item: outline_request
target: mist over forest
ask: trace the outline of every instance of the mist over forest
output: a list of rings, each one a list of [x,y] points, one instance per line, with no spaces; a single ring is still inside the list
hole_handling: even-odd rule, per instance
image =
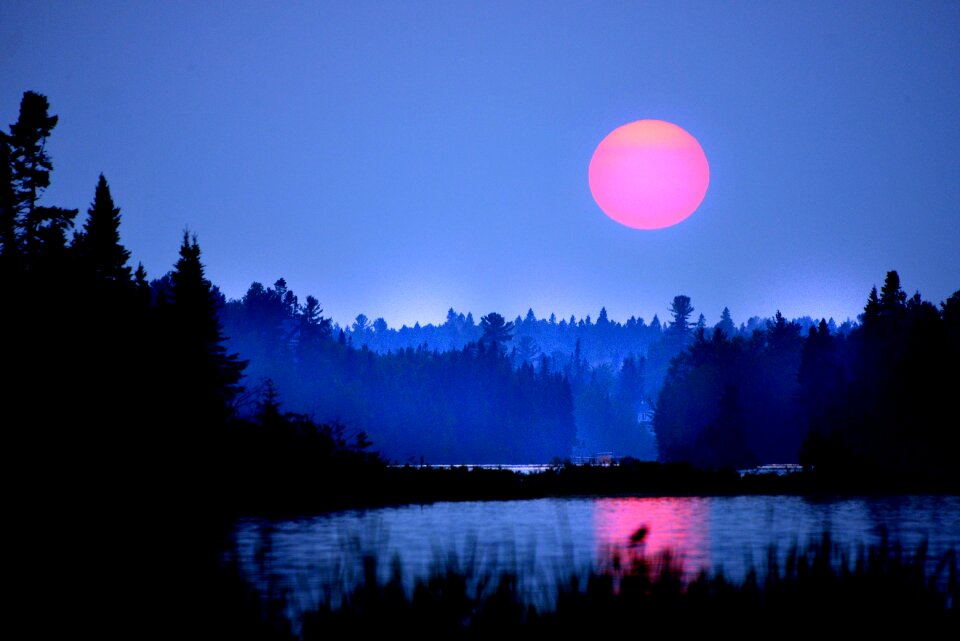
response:
[[[2,138],[0,234],[3,280],[18,301],[11,318],[18,341],[7,366],[21,373],[13,399],[28,399],[50,425],[68,425],[89,414],[102,430],[69,432],[65,442],[88,446],[109,435],[127,439],[126,425],[142,416],[145,432],[173,448],[180,440],[211,439],[207,446],[254,432],[270,439],[266,425],[277,420],[294,431],[325,433],[332,450],[372,451],[394,463],[540,463],[601,454],[645,460],[682,461],[709,468],[742,468],[760,464],[797,462],[823,467],[864,466],[934,477],[955,474],[947,455],[957,443],[956,433],[940,427],[958,378],[954,364],[960,347],[960,292],[937,304],[906,293],[895,270],[885,274],[880,289],[867,292],[860,322],[754,317],[737,325],[726,307],[714,324],[682,293],[670,301],[670,318],[612,320],[602,308],[596,318],[538,318],[532,310],[512,321],[493,311],[478,318],[451,309],[444,324],[396,328],[360,314],[350,327],[334,326],[313,294],[299,298],[281,278],[268,287],[254,282],[240,300],[227,300],[205,276],[198,239],[184,231],[178,261],[172,271],[150,280],[141,264],[135,270],[120,237],[120,211],[102,174],[86,214],[41,202],[53,167],[43,143],[57,123],[44,96],[26,92],[19,119]],[[69,319],[67,333],[45,307],[52,299]],[[50,395],[62,401],[51,406],[42,400]],[[93,362],[97,377],[86,376]]]
[[[738,327],[725,307],[718,323],[710,326],[685,295],[674,297],[668,322],[632,318],[620,324],[601,310],[596,319],[537,319],[533,311],[510,322],[495,312],[480,318],[450,310],[445,324],[390,329],[381,318],[371,323],[362,313],[350,327],[340,328],[321,316],[318,301],[309,295],[302,304],[281,278],[269,288],[255,282],[241,300],[223,301],[221,316],[230,348],[248,360],[247,379],[275,382],[295,410],[365,428],[384,456],[400,462],[475,463],[522,463],[609,452],[619,456],[689,462],[708,467],[748,467],[768,463],[830,463],[866,455],[893,464],[903,444],[924,434],[920,428],[905,430],[893,424],[910,417],[932,427],[912,451],[913,466],[920,468],[941,458],[934,434],[936,403],[947,395],[936,361],[946,350],[955,349],[956,296],[937,308],[917,293],[907,299],[897,272],[890,271],[880,291],[870,291],[860,322],[785,318],[778,312],[768,319],[752,318]],[[305,327],[323,337],[309,356],[299,346]]]
[[[381,317],[372,322],[361,313],[350,326],[341,328],[323,317],[317,299],[309,294],[303,301],[279,278],[271,287],[254,282],[242,299],[222,301],[222,318],[229,348],[248,360],[247,379],[255,383],[270,380],[280,388],[290,408],[351,425],[378,426],[367,430],[385,456],[400,462],[479,463],[523,463],[548,461],[555,457],[594,457],[600,452],[655,461],[658,449],[650,421],[671,360],[701,334],[708,339],[718,331],[731,339],[764,334],[775,321],[754,317],[736,327],[728,309],[723,309],[718,323],[709,327],[686,296],[675,297],[668,322],[633,317],[622,323],[610,319],[603,308],[595,318],[537,319],[533,310],[509,322],[496,312],[479,318],[450,309],[445,324],[390,328]],[[557,422],[561,415],[539,418],[554,427],[539,431],[526,429],[533,417],[519,411],[526,401],[507,402],[512,393],[480,384],[515,377],[520,387],[554,381],[539,391],[531,406],[563,408],[572,404],[573,426]],[[320,334],[326,347],[306,355],[299,343],[302,332]],[[802,334],[817,324],[812,318],[800,318],[790,324]],[[848,334],[854,326],[849,320],[838,328],[831,318],[828,327],[833,334]],[[485,360],[499,363],[482,375],[466,372]],[[502,328],[496,337],[487,322],[492,320]],[[511,398],[522,399],[528,392],[516,389]],[[486,399],[482,402],[464,403],[470,397]],[[419,424],[435,426],[429,430],[418,429]],[[784,461],[796,461],[795,451]]]

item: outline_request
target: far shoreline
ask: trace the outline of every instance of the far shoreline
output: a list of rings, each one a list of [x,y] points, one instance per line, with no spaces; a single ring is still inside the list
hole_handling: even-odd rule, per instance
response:
[[[908,478],[873,470],[860,470],[839,474],[808,470],[777,474],[742,474],[735,470],[704,470],[685,463],[658,463],[628,459],[616,465],[550,465],[538,472],[518,472],[505,465],[493,467],[460,465],[386,466],[354,471],[334,477],[319,477],[316,485],[279,488],[267,484],[230,494],[231,513],[238,518],[290,518],[349,510],[449,502],[526,500],[548,498],[694,497],[780,495],[809,497],[813,499],[909,495],[960,495],[960,486],[956,481]]]

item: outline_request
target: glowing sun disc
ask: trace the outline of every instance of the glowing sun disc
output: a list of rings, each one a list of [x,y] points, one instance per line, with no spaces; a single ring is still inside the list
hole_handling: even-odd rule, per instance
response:
[[[594,199],[607,216],[624,225],[639,229],[659,229],[677,224],[691,215],[703,201],[709,182],[709,166],[703,149],[695,138],[679,126],[660,120],[640,120],[619,127],[606,136],[597,147],[589,166],[589,186]]]

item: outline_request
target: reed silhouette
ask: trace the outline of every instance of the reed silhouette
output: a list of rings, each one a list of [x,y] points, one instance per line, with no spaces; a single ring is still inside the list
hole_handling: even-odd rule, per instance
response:
[[[289,629],[282,622],[283,596],[246,596],[263,616],[260,629],[312,639],[359,632],[394,633],[409,631],[426,634],[479,634],[509,630],[590,632],[634,629],[712,634],[729,629],[750,632],[777,630],[874,632],[896,625],[916,633],[948,629],[960,620],[960,587],[955,550],[936,560],[928,557],[925,543],[909,553],[884,535],[878,544],[848,548],[835,543],[828,533],[804,546],[794,546],[782,553],[771,547],[764,565],[750,567],[742,579],[732,579],[715,569],[691,573],[669,550],[650,556],[644,550],[645,527],[640,529],[625,546],[610,549],[603,560],[591,570],[571,573],[559,582],[550,598],[533,604],[522,586],[522,576],[513,570],[486,571],[468,555],[464,560],[451,556],[428,576],[407,583],[397,562],[385,578],[380,570],[381,560],[374,555],[365,555],[360,581],[327,592],[317,607],[304,611]]]

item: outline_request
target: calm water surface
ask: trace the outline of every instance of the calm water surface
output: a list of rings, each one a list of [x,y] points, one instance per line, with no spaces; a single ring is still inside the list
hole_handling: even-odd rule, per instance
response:
[[[652,555],[668,549],[681,557],[688,572],[721,566],[727,574],[738,578],[751,563],[762,565],[772,544],[780,551],[818,538],[826,530],[844,547],[878,542],[884,532],[910,550],[926,539],[933,558],[960,547],[960,497],[920,496],[825,500],[788,496],[751,496],[747,497],[617,498],[581,498],[443,503],[340,512],[290,521],[243,520],[235,530],[240,566],[263,588],[287,594],[293,613],[309,608],[327,595],[354,584],[361,574],[364,555],[375,555],[382,561],[378,570],[383,579],[389,575],[391,558],[400,566],[406,583],[438,566],[472,566],[479,573],[509,569],[517,571],[532,602],[548,598],[557,579],[601,563],[611,546],[625,546],[640,526],[649,530],[642,549]]]

